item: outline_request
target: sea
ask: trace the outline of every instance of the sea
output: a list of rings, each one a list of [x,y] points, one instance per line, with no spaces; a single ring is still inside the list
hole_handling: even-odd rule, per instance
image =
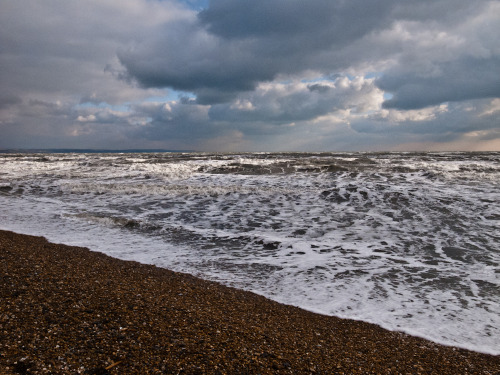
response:
[[[440,343],[500,356],[500,153],[443,152],[439,153],[286,153],[96,152],[91,153],[63,152],[12,152],[0,154],[0,228],[30,235],[41,235],[53,242],[84,246],[120,259],[133,260],[190,274],[263,295],[273,300],[323,314],[375,323],[387,329],[404,332]]]

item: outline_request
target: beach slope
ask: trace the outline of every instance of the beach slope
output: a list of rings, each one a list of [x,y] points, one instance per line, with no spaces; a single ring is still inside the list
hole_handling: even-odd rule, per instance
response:
[[[277,303],[257,295],[149,265],[120,260],[83,248],[50,243],[45,239],[0,230],[0,374],[300,374],[500,374],[500,357],[444,346],[396,332],[391,332],[371,324],[320,315]]]

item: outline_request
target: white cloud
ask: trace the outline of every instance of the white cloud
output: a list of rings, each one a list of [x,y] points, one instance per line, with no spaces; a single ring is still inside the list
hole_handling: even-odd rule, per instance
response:
[[[313,83],[303,81],[298,79],[290,80],[286,82],[271,82],[261,83],[254,91],[241,94],[230,103],[212,105],[209,114],[211,119],[219,121],[230,121],[235,122],[258,121],[275,123],[276,125],[299,121],[312,121],[316,118],[347,109],[354,113],[363,113],[378,110],[383,100],[383,92],[374,85],[374,79],[368,79],[361,77],[349,78],[342,76],[333,80],[317,80]]]
[[[434,120],[441,114],[448,111],[448,104],[442,104],[438,106],[428,107],[422,109],[414,110],[405,110],[405,111],[393,109],[382,109],[375,114],[369,117],[375,120],[386,120],[397,123],[402,122],[414,122]]]
[[[500,98],[495,98],[497,99],[493,99],[489,105],[478,115],[480,116],[489,116],[495,114],[500,114]]]
[[[80,122],[92,122],[96,121],[97,117],[95,115],[91,115],[85,116],[80,115],[77,117],[77,121]]]

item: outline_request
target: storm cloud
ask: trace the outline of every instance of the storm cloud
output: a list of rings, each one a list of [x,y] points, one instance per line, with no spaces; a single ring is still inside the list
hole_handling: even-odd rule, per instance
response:
[[[200,1],[92,0],[76,3],[59,0],[17,2],[10,0],[0,0],[0,132],[0,147],[85,147],[106,148],[255,149],[323,150],[334,149],[384,149],[425,148],[425,144],[458,145],[457,140],[466,139],[470,149],[500,148],[498,134],[500,107],[500,2],[481,0],[472,3],[461,0],[381,0],[376,2],[328,0],[297,1],[265,0],[244,1],[222,0]]]
[[[491,55],[495,46],[485,46],[490,52],[490,56],[470,56],[470,51],[454,48],[455,55],[447,59],[442,51],[435,49],[432,57],[428,54],[432,46],[450,49],[449,43],[467,44],[467,39],[482,44],[477,35],[461,35],[453,30],[465,20],[478,23],[484,12],[499,10],[496,6],[488,2],[476,2],[473,8],[466,2],[434,1],[413,2],[388,0],[373,2],[354,0],[349,2],[317,0],[306,2],[295,0],[286,2],[265,0],[247,1],[215,0],[194,19],[190,18],[176,24],[174,33],[169,29],[135,49],[120,53],[120,60],[130,75],[145,87],[171,87],[175,89],[196,92],[201,103],[208,104],[229,100],[235,92],[253,91],[258,83],[271,81],[280,75],[299,75],[311,69],[326,74],[345,71],[367,63],[379,64],[381,59],[394,59],[391,68],[378,83],[380,88],[393,93],[395,97],[387,106],[405,108],[417,108],[449,101],[498,96],[491,87],[498,86],[498,55]],[[397,40],[384,40],[384,32],[399,24]],[[421,61],[421,66],[414,66],[414,70],[405,72],[406,59],[417,54],[412,64]],[[422,100],[422,91],[439,88],[442,93],[435,93],[435,97]],[[418,72],[430,64],[435,68],[432,77]],[[377,50],[380,46],[388,47],[382,57]],[[456,96],[457,89],[471,92]],[[363,40],[372,38],[372,46]],[[381,35],[375,44],[375,34]],[[443,84],[450,89],[443,91]],[[433,34],[425,33],[430,28]],[[385,36],[391,38],[386,31]]]
[[[131,77],[145,87],[171,87],[178,90],[195,92],[200,102],[209,104],[226,101],[238,92],[253,91],[260,82],[269,82],[281,75],[294,75],[313,70],[329,73],[345,70],[353,63],[346,58],[330,58],[337,50],[390,23],[386,10],[393,2],[367,3],[359,0],[346,2],[316,0],[308,2],[296,1],[224,1],[211,1],[209,8],[200,12],[195,19],[186,19],[176,24],[174,33],[169,29],[152,39],[143,42],[141,46],[119,54],[120,60]]]
[[[495,56],[490,58],[467,58],[462,60],[443,63],[439,65],[440,72],[434,75],[419,75],[415,73],[389,74],[378,80],[377,84],[382,90],[394,93],[394,97],[384,103],[384,108],[412,109],[425,107],[451,101],[462,101],[474,99],[500,97],[500,57]]]

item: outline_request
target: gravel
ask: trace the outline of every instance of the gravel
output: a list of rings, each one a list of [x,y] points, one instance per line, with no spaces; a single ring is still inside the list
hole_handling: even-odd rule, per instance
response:
[[[0,374],[500,374],[500,356],[493,356],[440,345],[401,333],[388,331],[371,324],[321,315],[277,303],[257,295],[149,265],[120,260],[83,248],[49,243],[45,238],[0,231]]]

